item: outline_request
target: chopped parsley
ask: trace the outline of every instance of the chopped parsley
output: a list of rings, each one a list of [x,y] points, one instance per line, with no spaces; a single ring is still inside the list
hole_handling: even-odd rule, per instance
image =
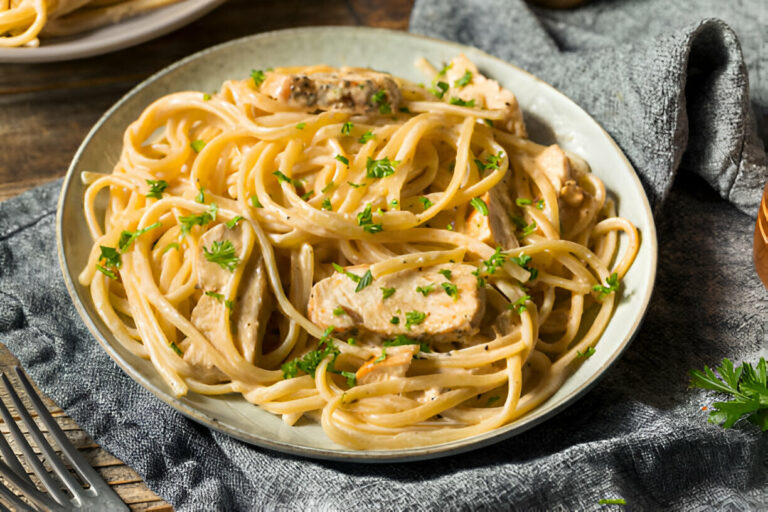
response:
[[[356,286],[355,292],[359,292],[363,289],[370,285],[373,280],[373,276],[369,268],[362,277],[355,274],[345,269],[336,263],[332,263],[333,268],[338,272],[343,274],[351,279],[353,282],[357,283],[357,288]]]
[[[179,356],[183,356],[183,353],[179,347],[173,342],[172,341],[169,345],[172,350]]]
[[[539,199],[536,203],[536,208],[540,210],[543,210],[544,206],[544,201],[543,199]]]
[[[316,369],[324,359],[330,356],[334,357],[332,358],[331,366],[340,352],[335,346],[329,335],[334,331],[334,326],[329,326],[323,333],[323,335],[318,344],[318,348],[300,357],[288,362],[284,363],[281,367],[284,379],[296,377],[299,370],[303,371],[314,378]]]
[[[388,114],[392,112],[391,106],[386,100],[388,95],[385,90],[381,89],[374,94],[371,98],[373,105],[378,106],[380,114]]]
[[[442,282],[441,285],[446,293],[456,301],[458,297],[458,289],[457,285],[449,282]]]
[[[194,153],[199,153],[205,146],[206,145],[205,141],[199,139],[194,141],[190,142],[190,147],[196,152]]]
[[[432,88],[429,89],[429,92],[436,96],[438,98],[442,99],[443,97],[450,87],[449,84],[443,81],[437,81]]]
[[[475,106],[475,100],[473,99],[466,101],[458,97],[451,97],[449,101],[450,104],[465,107],[470,107],[470,108]]]
[[[160,199],[162,198],[162,194],[166,189],[168,187],[168,183],[164,180],[146,180],[146,181],[150,188],[150,191],[146,195],[147,198],[153,198]]]
[[[396,292],[396,288],[392,287],[393,288],[387,288],[384,287],[380,288],[382,292],[382,300],[391,297]]]
[[[161,227],[161,222],[158,222],[139,230],[132,232],[125,230],[121,233],[118,243],[118,247],[121,252],[125,252],[138,237],[151,230]]]
[[[214,202],[209,206],[209,210],[201,214],[180,217],[182,236],[184,236],[190,232],[192,228],[196,225],[204,226],[215,220],[218,212],[218,207]]]
[[[352,122],[346,121],[343,125],[341,129],[341,134],[347,136],[345,135],[350,135],[351,132],[354,126]]]
[[[297,187],[302,185],[301,181],[292,179],[279,170],[278,170],[271,173],[277,177],[279,183],[287,182]]]
[[[264,71],[260,70],[252,70],[251,75],[250,75],[253,80],[255,86],[257,87],[261,85],[264,81],[266,77]]]
[[[199,190],[199,192],[195,198],[195,201],[201,204],[205,204],[205,196],[204,189],[201,185],[198,190]]]
[[[486,157],[485,162],[483,162],[479,159],[475,159],[474,161],[480,171],[483,172],[487,170],[499,169],[499,165],[504,155],[505,154],[501,151],[496,155],[490,155]]]
[[[591,356],[596,352],[595,348],[590,346],[591,347],[588,347],[586,351],[583,353],[577,350],[577,357],[583,358],[585,359]]]
[[[690,387],[712,390],[734,397],[728,402],[713,402],[709,417],[709,422],[720,425],[725,428],[729,428],[738,421],[743,418],[759,427],[763,432],[768,431],[768,393],[765,358],[762,356],[754,368],[750,363],[744,363],[736,368],[728,358],[723,360],[720,366],[716,368],[720,378],[706,365],[703,372],[696,370],[690,370],[691,381]]]
[[[485,118],[487,119],[483,119],[484,123],[490,127],[493,128],[494,126],[493,120]]]
[[[382,352],[380,356],[376,358],[373,362],[375,364],[377,364],[384,361],[386,358],[387,357],[386,352],[386,347],[384,347],[383,349],[382,347]]]
[[[232,219],[225,224],[227,228],[232,229],[234,229],[239,222],[243,219],[243,217],[239,215],[237,215]]]
[[[400,321],[399,317],[395,316],[393,316],[390,320],[390,324],[397,325],[401,322]]]
[[[374,138],[375,136],[371,130],[367,130],[358,140],[359,143],[363,144]]]
[[[203,99],[204,101],[208,101],[212,98],[211,94],[207,93],[203,93]]]
[[[532,204],[532,200],[527,198],[516,198],[515,203],[518,207],[521,207]]]
[[[419,345],[421,352],[429,353],[431,350],[428,344],[408,337],[404,335],[398,335],[394,338],[383,342],[383,347],[388,347],[410,345]]]
[[[399,108],[399,112],[404,113],[411,113],[411,112],[408,107],[404,106],[400,107]]]
[[[478,289],[485,287],[486,283],[484,276],[494,274],[499,267],[503,265],[506,260],[506,255],[502,253],[501,247],[497,247],[493,255],[489,259],[482,262],[481,266],[471,273],[476,276]]]
[[[348,167],[349,166],[349,162],[348,158],[347,158],[342,155],[339,154],[334,157],[337,161],[338,161],[342,163],[346,166]]]
[[[431,292],[434,287],[434,283],[431,283],[426,286],[420,286],[416,287],[416,291],[421,294],[425,297]]]
[[[464,74],[458,79],[454,82],[454,86],[457,87],[463,87],[471,83],[473,75],[471,71],[467,70],[466,70]]]
[[[538,270],[535,268],[533,268],[528,265],[532,259],[532,257],[523,253],[522,253],[517,257],[511,257],[510,260],[514,262],[524,269],[530,273],[530,280],[536,279],[538,275]]]
[[[226,308],[230,310],[230,315],[234,308],[234,302],[230,300],[224,299],[224,295],[211,291],[206,291],[204,295],[210,296],[217,300],[218,302],[222,302]]]
[[[324,210],[328,210],[328,211],[332,210],[332,206],[331,202],[329,198],[325,198],[322,202],[321,204],[321,208]]]
[[[368,156],[366,164],[366,176],[369,178],[383,178],[391,175],[395,173],[395,167],[401,162],[397,161],[391,161],[386,157],[379,160],[375,160]]]
[[[372,217],[371,206],[369,202],[361,213],[357,213],[357,219],[358,225],[362,227],[366,232],[373,234],[378,233],[382,231],[382,224],[373,222]]]
[[[356,340],[354,337],[350,337],[346,340],[347,344],[348,344],[353,346],[357,344]]]
[[[423,196],[418,198],[418,201],[423,205],[423,209],[426,210],[431,207],[434,203],[428,198]]]
[[[410,330],[411,326],[416,325],[423,323],[427,316],[427,314],[423,312],[417,311],[410,311],[405,314],[406,318],[406,323],[405,325],[406,329]]]
[[[451,63],[448,63],[443,66],[443,67],[437,74],[438,77],[445,76],[446,72],[451,69],[452,65]]]
[[[522,228],[520,235],[523,238],[528,236],[535,232],[537,228],[537,225],[535,221],[532,221],[532,223]]]
[[[256,195],[252,195],[254,196],[251,196],[250,201],[251,205],[255,208],[263,208],[263,206]]]
[[[488,208],[485,202],[479,197],[474,197],[470,202],[474,209],[483,215],[488,217],[489,212]]]
[[[176,242],[171,242],[173,243],[169,243],[162,251],[162,254],[164,254],[172,249],[179,250],[179,244]]]
[[[597,284],[593,286],[593,291],[599,292],[599,299],[601,301],[609,295],[617,291],[619,287],[619,282],[618,278],[617,273],[613,272],[606,280],[606,285]]]
[[[218,264],[223,268],[233,273],[239,263],[239,259],[235,253],[235,248],[231,241],[226,240],[224,241],[214,241],[210,249],[203,247],[205,258],[210,262]]]
[[[344,377],[347,379],[347,386],[352,387],[356,386],[356,373],[354,372],[342,371],[338,372]]]
[[[368,269],[360,279],[355,290],[356,293],[359,292],[371,284],[373,280],[372,272]]]
[[[314,195],[314,190],[310,190],[300,196],[301,199],[305,201],[306,201]]]
[[[346,310],[341,306],[337,306],[332,312],[334,316],[338,316],[342,315],[346,313]]]
[[[365,183],[359,184],[348,181],[347,180],[347,184],[353,187],[354,188],[359,188],[365,186]]]
[[[296,123],[295,128],[299,130],[303,130],[305,128],[306,124],[305,122],[301,122],[297,124]]]
[[[523,312],[527,311],[526,302],[531,300],[531,296],[527,295],[523,295],[523,296],[513,303],[509,304],[508,308],[515,311],[519,314],[523,313]]]
[[[326,186],[321,189],[321,193],[325,194],[326,193],[332,189],[335,185],[333,181],[330,181]]]
[[[113,279],[117,279],[115,271],[116,269],[120,269],[122,265],[121,256],[119,252],[114,248],[106,246],[100,246],[101,252],[96,269]]]
[[[498,396],[491,396],[490,398],[489,396],[487,403],[486,402],[486,407],[489,407],[494,403],[499,400],[500,400],[500,397]]]
[[[452,271],[448,269],[443,269],[438,271],[439,274],[443,275],[446,279],[450,281],[452,278]]]
[[[612,504],[617,505],[626,505],[626,500],[623,498],[619,498],[615,499],[600,499],[598,503],[601,505],[608,505]]]

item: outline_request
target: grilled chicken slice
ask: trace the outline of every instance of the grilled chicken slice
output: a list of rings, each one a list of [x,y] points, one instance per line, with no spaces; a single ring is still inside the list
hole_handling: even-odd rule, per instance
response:
[[[470,212],[465,224],[464,232],[471,237],[495,247],[501,247],[506,250],[517,248],[519,244],[515,234],[515,227],[510,218],[510,214],[513,210],[513,203],[510,197],[506,183],[506,177],[485,194],[481,198],[488,208],[488,216],[475,209]]]
[[[318,282],[313,286],[308,305],[309,319],[323,329],[333,326],[336,333],[348,332],[354,329],[386,337],[404,335],[414,338],[427,338],[437,341],[450,341],[475,333],[485,309],[485,290],[477,288],[475,276],[471,274],[475,267],[463,264],[447,264],[421,269],[410,269],[379,277],[359,292],[355,291],[357,284],[344,274],[336,273]],[[457,293],[450,297],[441,283],[449,283],[456,286]],[[367,270],[368,266],[356,266],[346,269],[361,276]],[[383,298],[382,288],[392,288],[396,291],[388,298]],[[440,270],[451,270],[451,280],[447,280]]]
[[[384,355],[383,359],[379,356],[375,356],[360,366],[356,373],[357,384],[362,385],[405,376],[412,360],[414,355],[419,351],[419,345],[403,345],[403,346],[384,347],[382,353]]]
[[[249,263],[242,273],[237,294],[232,304],[228,307],[224,299],[230,295],[229,291],[235,285],[236,274],[206,259],[204,249],[212,247],[214,242],[231,242],[235,250],[235,255],[242,261],[245,257],[245,226],[241,224],[231,230],[221,223],[208,231],[201,237],[197,256],[197,270],[198,284],[204,293],[191,312],[191,321],[216,347],[224,343],[228,334],[226,319],[231,318],[231,324],[235,326],[233,339],[242,356],[250,362],[255,362],[261,349],[258,345],[270,311],[268,288],[264,263],[260,255],[252,254]]]
[[[343,67],[337,71],[307,74],[287,74],[276,72],[266,72],[266,78],[259,88],[262,92],[291,107],[307,111],[327,110],[342,111],[359,114],[381,113],[386,114],[397,112],[401,99],[401,92],[396,82],[388,75],[366,69]]]
[[[585,172],[580,165],[573,165],[571,160],[559,146],[551,145],[535,157],[535,162],[538,167],[545,175],[558,193],[558,203],[561,213],[560,218],[562,225],[563,233],[569,233],[578,227],[584,218],[590,215],[589,207],[593,200],[593,196],[580,185]]]
[[[443,80],[449,85],[450,89],[445,95],[446,99],[456,97],[468,102],[474,100],[476,107],[492,110],[499,110],[504,111],[505,117],[503,121],[495,125],[500,127],[513,134],[523,137],[527,136],[521,110],[516,98],[512,92],[501,87],[499,83],[482,75],[474,64],[464,55],[460,54],[452,59]],[[471,74],[471,80],[465,85],[457,85],[457,81],[461,82],[467,71]]]

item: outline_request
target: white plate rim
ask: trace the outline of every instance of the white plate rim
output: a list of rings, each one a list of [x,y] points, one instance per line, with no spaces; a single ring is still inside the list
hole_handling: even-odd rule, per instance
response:
[[[338,26],[323,26],[284,29],[264,32],[221,43],[195,53],[172,64],[138,84],[101,116],[78,149],[64,178],[57,207],[56,232],[58,256],[66,287],[78,312],[89,330],[109,356],[133,379],[158,398],[189,418],[247,443],[283,453],[316,459],[352,462],[381,463],[418,461],[458,454],[488,446],[520,434],[546,421],[573,404],[586,394],[622,356],[636,336],[648,310],[657,272],[658,248],[656,229],[650,205],[638,176],[624,153],[609,134],[584,110],[564,94],[534,75],[516,66],[476,48],[417,34],[381,28]],[[249,435],[238,428],[223,423],[180,401],[151,383],[115,350],[86,311],[69,272],[63,242],[62,212],[69,187],[76,176],[77,163],[91,141],[105,122],[130,99],[146,87],[167,74],[208,53],[234,45],[282,35],[289,37],[294,34],[329,30],[376,32],[384,38],[391,35],[412,37],[455,48],[456,53],[470,49],[528,76],[582,111],[597,126],[627,167],[631,170],[632,185],[641,192],[646,229],[642,234],[642,244],[649,244],[650,273],[648,286],[643,291],[638,314],[634,319],[628,335],[622,341],[611,357],[572,393],[561,402],[530,418],[531,414],[542,409],[544,404],[512,423],[478,436],[437,445],[398,450],[379,451],[315,448]]]
[[[62,38],[45,38],[39,47],[31,48],[0,48],[0,63],[41,63],[74,60],[105,54],[134,46],[170,33],[204,16],[227,0],[184,0],[180,3],[162,7],[133,18],[129,18],[113,25],[108,25],[83,32],[87,36],[102,30],[108,35],[101,39],[81,39],[79,34]],[[120,30],[122,24],[131,20],[136,30]]]

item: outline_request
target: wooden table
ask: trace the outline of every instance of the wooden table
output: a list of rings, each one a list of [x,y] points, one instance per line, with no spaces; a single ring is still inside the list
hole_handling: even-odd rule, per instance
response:
[[[140,81],[183,57],[214,44],[256,33],[284,28],[315,25],[355,25],[406,29],[413,0],[283,0],[277,1],[231,0],[207,16],[176,32],[139,46],[104,56],[69,62],[31,65],[0,65],[0,201],[9,198],[31,188],[63,176],[78,146],[97,119],[122,96]],[[166,511],[172,508],[146,487],[135,471],[99,447],[49,399],[49,408],[75,444],[133,510]],[[4,369],[15,364],[15,358],[0,344],[0,365]],[[7,437],[9,429],[0,422],[0,429]]]

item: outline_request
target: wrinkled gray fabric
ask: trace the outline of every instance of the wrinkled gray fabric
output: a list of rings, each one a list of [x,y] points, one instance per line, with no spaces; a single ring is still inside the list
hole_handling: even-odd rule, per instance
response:
[[[151,396],[113,364],[77,317],[59,273],[54,236],[56,182],[0,204],[0,339],[17,355],[33,379],[104,447],[136,469],[151,488],[181,510],[295,509],[299,510],[442,509],[597,510],[599,499],[624,497],[632,510],[768,510],[768,437],[749,423],[727,430],[708,424],[700,407],[715,400],[711,394],[687,388],[687,371],[725,358],[753,361],[768,353],[768,294],[752,270],[751,245],[754,220],[743,212],[753,213],[766,175],[765,157],[751,128],[747,76],[736,36],[724,23],[701,20],[715,15],[734,25],[751,72],[753,111],[768,111],[764,2],[688,1],[685,10],[662,0],[596,2],[575,11],[531,10],[518,0],[417,1],[411,30],[476,45],[533,71],[571,96],[608,129],[632,160],[656,206],[660,249],[656,290],[646,320],[632,346],[595,389],[576,404],[535,429],[491,447],[437,461],[373,466],[304,460],[254,448],[191,422]]]

